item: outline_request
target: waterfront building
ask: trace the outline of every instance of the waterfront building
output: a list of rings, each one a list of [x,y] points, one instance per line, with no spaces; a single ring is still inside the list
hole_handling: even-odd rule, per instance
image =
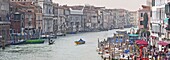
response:
[[[10,38],[10,27],[9,14],[9,2],[11,1],[7,0],[0,0],[0,45],[4,43],[1,43],[5,41],[5,43],[9,42]]]

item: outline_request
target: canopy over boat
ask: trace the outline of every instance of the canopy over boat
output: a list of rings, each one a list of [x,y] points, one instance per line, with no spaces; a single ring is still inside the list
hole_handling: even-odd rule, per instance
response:
[[[133,37],[138,37],[140,35],[136,34],[128,34],[128,36]]]
[[[121,34],[127,34],[127,31],[125,30],[118,30],[120,31],[116,31],[116,33]]]

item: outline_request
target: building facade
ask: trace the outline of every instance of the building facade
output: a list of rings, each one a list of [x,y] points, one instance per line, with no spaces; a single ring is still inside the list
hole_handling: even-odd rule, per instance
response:
[[[43,22],[43,27],[42,30],[43,28],[42,33],[47,34],[53,34],[53,15],[54,17],[53,10],[53,4],[52,0],[38,0],[38,4],[41,6],[43,15],[43,20],[42,18]]]
[[[150,10],[151,12],[151,7],[149,6],[142,5],[142,9],[139,9],[138,12],[138,19],[139,17],[138,22],[139,22],[138,25],[139,29],[149,29],[150,27],[150,21],[151,17]]]
[[[132,11],[128,12],[130,13],[130,23],[131,25],[136,27],[137,25],[138,27],[138,21],[137,17],[138,19],[137,15],[137,11]]]
[[[66,19],[67,19],[66,15],[69,14],[68,8],[67,7],[59,6],[59,4],[54,4],[54,29],[55,33],[64,33],[65,35],[67,26],[66,23]]]
[[[10,42],[10,27],[9,14],[9,2],[11,1],[7,0],[0,0],[0,45],[4,43],[2,42],[8,43],[9,40]]]
[[[84,21],[82,20],[84,20],[83,16],[84,18],[83,13],[83,9],[79,10],[75,8],[74,11],[71,7],[69,10],[70,10],[70,13],[68,17],[68,23],[67,21],[68,25],[67,24],[68,28],[67,32],[74,32],[72,33],[77,32],[79,32],[85,30],[83,29],[84,25]]]
[[[10,18],[11,24],[11,28],[13,32],[12,33],[16,34],[14,35],[18,34],[16,35],[22,35],[20,36],[24,35],[28,35],[27,36],[27,39],[32,38],[34,38],[34,36],[36,33],[36,13],[37,9],[35,5],[32,4],[32,2],[10,2],[10,6],[11,20]],[[25,39],[26,37],[21,37]],[[18,40],[18,38],[15,39]]]
[[[167,36],[165,28],[166,26],[164,23],[164,19],[166,18],[165,9],[165,5],[167,1],[165,0],[154,0],[156,1],[152,1],[152,16],[151,25],[152,29],[151,27],[152,35],[154,36],[164,38]]]

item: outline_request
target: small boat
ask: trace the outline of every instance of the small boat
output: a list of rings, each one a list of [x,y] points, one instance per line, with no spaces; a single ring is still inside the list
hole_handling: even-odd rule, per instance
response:
[[[18,45],[23,44],[27,41],[25,40],[20,40],[16,42],[12,42],[11,45]]]
[[[46,39],[50,36],[48,35],[44,35],[46,34],[42,35],[39,37],[42,39]]]
[[[26,42],[24,43],[29,44],[40,44],[44,43],[44,40],[39,39],[35,39],[33,40],[26,40]]]
[[[66,34],[64,33],[59,32],[58,34],[57,32],[57,36],[66,36]]]
[[[78,32],[68,32],[68,34],[76,34]]]
[[[75,41],[75,44],[79,45],[80,44],[85,44],[85,41],[81,39],[79,41]]]

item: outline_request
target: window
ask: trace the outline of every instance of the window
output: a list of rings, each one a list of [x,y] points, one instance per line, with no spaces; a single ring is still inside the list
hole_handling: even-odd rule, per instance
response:
[[[33,12],[30,10],[28,10],[28,12]]]
[[[28,24],[28,26],[31,26],[31,21],[29,21]]]
[[[169,9],[170,11],[169,6],[169,4],[166,4],[165,7],[165,12],[166,14],[170,12]]]
[[[150,27],[152,31],[152,23],[150,23]]]
[[[161,10],[161,8],[159,11],[159,19],[161,19],[161,13],[162,15]]]
[[[40,20],[40,16],[38,16],[38,20]]]
[[[51,14],[51,10],[49,8],[49,14]]]
[[[2,21],[1,17],[0,16],[0,21]]]
[[[152,17],[152,11],[150,11],[150,17]]]
[[[156,15],[157,19],[160,19],[160,9],[157,9],[156,11]]]
[[[140,25],[143,25],[143,21],[140,21]]]
[[[19,14],[15,14],[14,16],[14,20],[20,20],[21,19],[21,15]]]
[[[1,10],[5,10],[5,6],[3,5],[1,5]]]
[[[141,13],[141,17],[143,17],[143,13]]]
[[[164,19],[165,17],[165,9],[163,8],[161,8],[161,19]]]
[[[96,18],[98,16],[93,16],[93,18]]]
[[[33,15],[28,15],[28,20],[31,21],[32,19],[31,20],[32,16]]]

